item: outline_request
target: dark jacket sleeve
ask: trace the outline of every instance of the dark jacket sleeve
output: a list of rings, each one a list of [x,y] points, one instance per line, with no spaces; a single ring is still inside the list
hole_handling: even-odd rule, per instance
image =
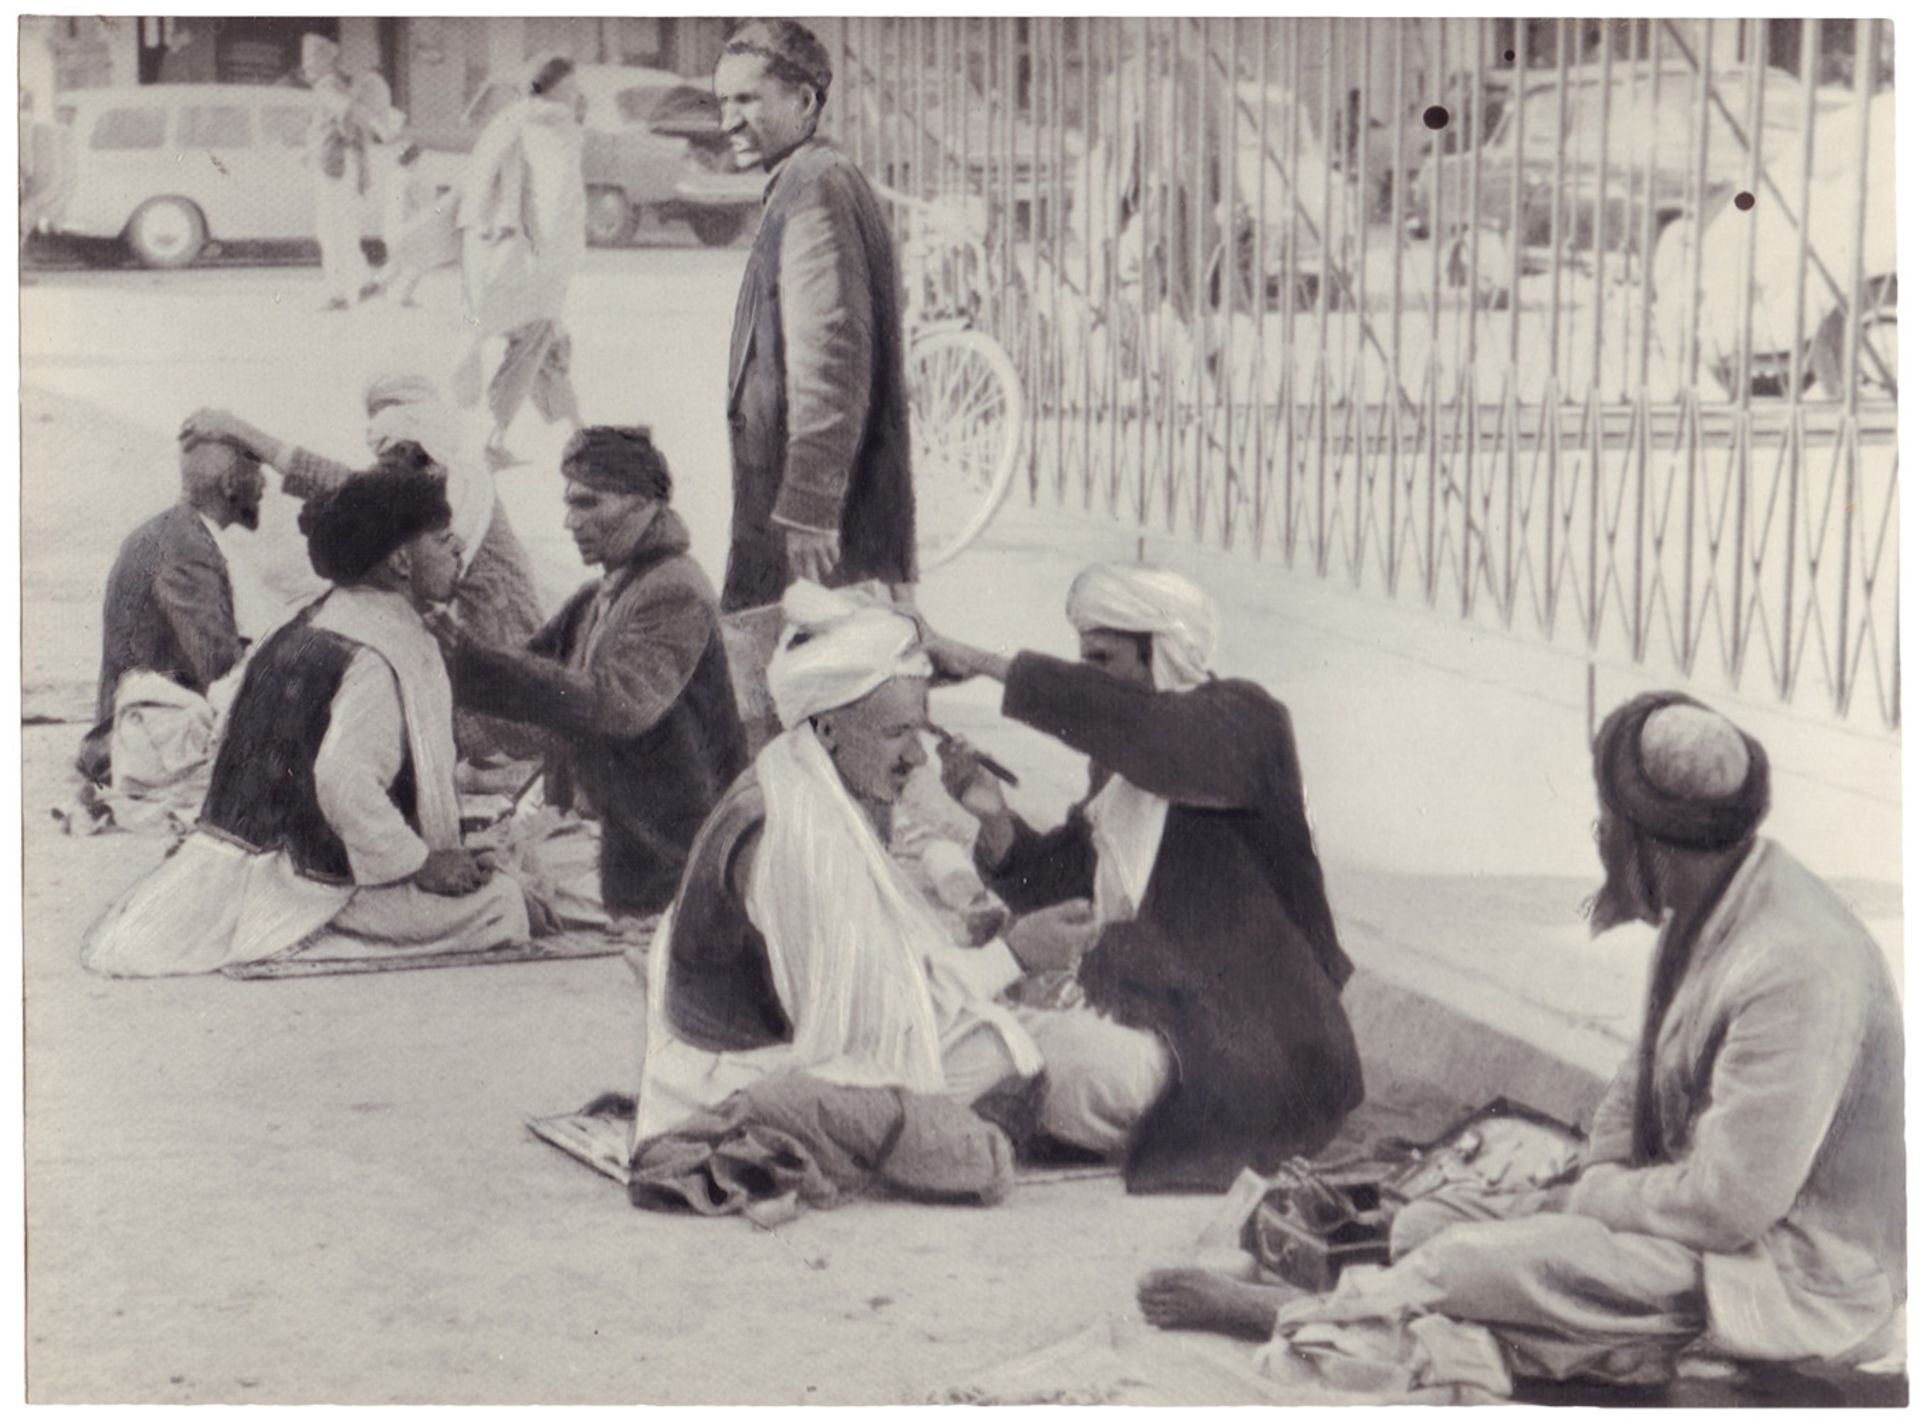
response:
[[[578,670],[533,651],[508,651],[465,645],[454,662],[456,694],[463,707],[572,734],[632,739],[648,731],[668,711],[688,683],[716,627],[712,609],[693,585],[667,584],[638,595],[624,596],[611,609],[593,665]]]
[[[1122,681],[1101,670],[1029,652],[1016,655],[1006,681],[1003,713],[1055,738],[1140,787],[1177,804],[1207,808],[1264,808],[1270,769],[1271,737],[1250,731],[1251,687],[1216,681],[1186,692],[1162,692]],[[1279,713],[1284,726],[1284,710],[1262,694],[1259,699]]]
[[[865,428],[873,378],[875,319],[868,266],[849,195],[842,190],[842,176],[830,166],[799,190],[782,232],[778,275],[787,407],[786,461],[772,517],[780,523],[819,530],[837,530]]]
[[[230,670],[244,651],[235,622],[230,585],[217,548],[178,544],[171,548],[153,583],[154,602],[169,627],[182,662],[195,678],[195,687],[202,692]]]
[[[1092,894],[1097,860],[1090,827],[1077,808],[1061,826],[1043,834],[1016,816],[1014,840],[1005,858],[997,865],[988,865],[976,855],[976,864],[986,885],[1016,912],[1028,912]]]

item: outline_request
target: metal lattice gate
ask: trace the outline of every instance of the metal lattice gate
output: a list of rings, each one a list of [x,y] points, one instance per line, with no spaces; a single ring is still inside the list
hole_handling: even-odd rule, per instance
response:
[[[1843,720],[1898,727],[1898,528],[1891,36],[1880,21],[860,19],[829,27],[837,65],[831,134],[888,190],[961,212],[980,232],[979,317],[1015,358],[1029,405],[1028,491],[1135,523],[1285,559],[1365,589],[1424,602],[1616,661],[1825,704]]]

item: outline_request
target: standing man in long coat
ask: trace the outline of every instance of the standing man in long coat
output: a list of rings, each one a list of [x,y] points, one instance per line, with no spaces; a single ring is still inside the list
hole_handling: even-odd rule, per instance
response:
[[[847,156],[815,135],[833,73],[826,51],[810,30],[788,19],[750,21],[731,33],[713,78],[724,126],[741,167],[760,164],[769,174],[762,220],[743,279],[732,330],[727,411],[731,434],[734,510],[722,606],[727,612],[772,605],[799,576],[833,586],[873,579],[898,587],[915,580],[914,529],[898,280],[890,232],[872,188]]]

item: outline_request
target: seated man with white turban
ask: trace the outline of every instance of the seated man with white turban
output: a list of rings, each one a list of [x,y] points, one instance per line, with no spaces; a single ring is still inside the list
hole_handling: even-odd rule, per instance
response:
[[[1572,1178],[1504,1191],[1477,1180],[1408,1203],[1393,1224],[1394,1265],[1329,1295],[1284,1304],[1286,1295],[1195,1272],[1158,1272],[1142,1282],[1141,1305],[1152,1322],[1275,1335],[1264,1364],[1281,1378],[1310,1372],[1302,1353],[1326,1345],[1329,1326],[1413,1323],[1401,1364],[1412,1375],[1431,1368],[1420,1317],[1448,1317],[1452,1349],[1484,1327],[1496,1393],[1526,1377],[1658,1384],[1674,1377],[1682,1361],[1855,1362],[1885,1353],[1906,1288],[1902,1006],[1881,951],[1844,902],[1758,829],[1769,805],[1769,763],[1762,747],[1723,717],[1681,693],[1642,694],[1611,713],[1595,741],[1599,852],[1606,874],[1590,920],[1596,934],[1631,920],[1660,925],[1641,1037],[1598,1106],[1583,1163]]]
[[[100,975],[141,976],[191,974],[294,953],[329,956],[484,949],[527,939],[529,922],[520,888],[463,847],[453,771],[452,696],[442,658],[420,612],[452,595],[460,551],[441,479],[424,470],[426,455],[415,445],[400,445],[384,464],[303,509],[301,523],[315,571],[334,584],[329,593],[267,639],[252,657],[231,708],[198,825],[170,858],[128,892],[88,934],[82,962]]]
[[[978,949],[959,945],[888,851],[894,807],[914,770],[923,765],[930,665],[915,620],[879,600],[801,581],[782,598],[787,624],[767,675],[783,729],[723,798],[697,837],[681,887],[650,951],[647,1042],[635,1140],[648,1140],[757,1081],[796,1070],[835,1085],[891,1087],[958,1100],[1022,1127],[1042,1068],[1054,1076],[1038,1115],[1042,1128],[1073,1140],[1083,1131],[1061,1112],[1094,1092],[1073,1074],[1089,1061],[1113,1077],[1106,1094],[1131,1096],[1142,1109],[1165,1083],[1165,1059],[1151,1039],[1146,1057],[1129,1056],[1121,1029],[1086,1012],[1026,1010],[996,999],[1027,971],[1069,968],[1089,939],[1084,903],[1023,918],[1001,939]]]
[[[453,606],[468,634],[481,644],[519,647],[538,630],[543,620],[530,559],[496,495],[494,477],[470,447],[457,410],[443,399],[431,381],[420,375],[389,374],[369,382],[364,395],[368,447],[376,457],[401,441],[423,446],[445,482],[453,529],[464,547]],[[303,502],[334,492],[357,470],[274,436],[224,410],[202,409],[190,416],[181,430],[184,439],[219,439],[233,444],[281,472],[283,492]],[[471,711],[456,710],[456,743],[463,758],[476,760],[502,754],[514,758],[535,758],[541,749],[536,735]]]
[[[997,786],[966,747],[942,751],[948,790],[982,821],[975,856],[985,881],[1017,912],[1091,895],[1100,927],[1098,942],[1079,965],[1078,981],[1091,1008],[1130,1030],[1160,1039],[1177,1062],[1177,1078],[1137,1127],[1115,1128],[1105,1150],[1125,1154],[1128,1187],[1135,1191],[1225,1191],[1243,1167],[1265,1168],[1324,1147],[1362,1096],[1361,1064],[1339,994],[1352,969],[1337,940],[1305,813],[1300,767],[1287,710],[1255,683],[1214,679],[1207,671],[1218,632],[1218,610],[1203,591],[1175,573],[1148,567],[1098,565],[1081,573],[1068,595],[1068,615],[1081,637],[1081,664],[1025,652],[1009,659],[935,636],[927,648],[940,671],[959,678],[982,674],[1005,682],[1003,713],[1059,739],[1092,760],[1090,792],[1060,829],[1039,834],[1010,811]]]

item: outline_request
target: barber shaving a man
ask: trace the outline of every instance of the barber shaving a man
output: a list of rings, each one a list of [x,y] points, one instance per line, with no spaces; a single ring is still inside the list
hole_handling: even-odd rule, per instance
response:
[[[1069,971],[1094,938],[1091,906],[1066,897],[1023,916],[1000,939],[978,949],[960,945],[889,852],[895,806],[914,771],[927,763],[928,691],[933,668],[916,621],[880,598],[801,581],[782,598],[786,625],[767,678],[784,729],[726,794],[699,832],[675,900],[649,955],[647,1052],[638,1104],[635,1141],[645,1141],[774,1073],[800,1070],[830,1084],[900,1088],[966,1102],[1017,1138],[1039,1134],[1100,1152],[1150,1106],[1166,1085],[1167,1057],[1158,1040],[1088,1011],[1039,1009],[1004,1002],[1000,995],[1029,972]]]
[[[1092,897],[1096,941],[1077,967],[1087,1016],[1160,1053],[1169,1082],[1142,1119],[1116,1112],[1098,1151],[1124,1155],[1130,1191],[1225,1191],[1243,1167],[1264,1169],[1324,1147],[1363,1095],[1360,1061],[1339,994],[1353,969],[1338,942],[1306,816],[1299,758],[1287,709],[1256,683],[1215,678],[1209,668],[1219,633],[1219,609],[1203,590],[1175,572],[1115,563],[1088,567],[1073,582],[1065,610],[1080,639],[1079,664],[1026,651],[1009,658],[930,633],[924,651],[943,678],[989,677],[1005,683],[1002,712],[1089,756],[1090,789],[1061,827],[1042,834],[1010,810],[995,778],[964,743],[942,747],[943,779],[950,793],[981,821],[975,860],[985,882],[1017,913]]]

